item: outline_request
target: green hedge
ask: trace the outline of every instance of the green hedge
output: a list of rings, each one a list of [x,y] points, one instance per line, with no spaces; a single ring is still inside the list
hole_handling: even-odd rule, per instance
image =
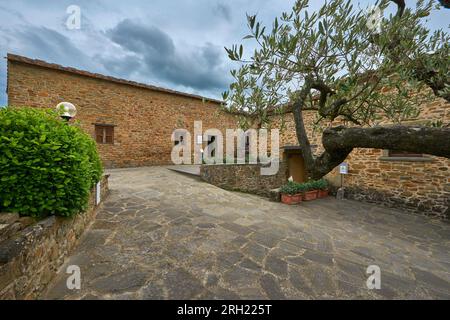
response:
[[[0,108],[0,212],[14,212],[35,217],[41,217],[49,215],[71,216],[86,209],[91,188],[101,179],[103,171],[101,162],[95,144],[92,138],[75,125],[66,123],[58,115],[51,111],[31,108]]]

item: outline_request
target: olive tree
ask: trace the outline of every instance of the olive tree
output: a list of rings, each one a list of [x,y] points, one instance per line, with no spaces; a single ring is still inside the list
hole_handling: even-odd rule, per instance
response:
[[[404,0],[383,0],[375,2],[373,9],[369,11],[354,7],[351,1],[339,0],[328,0],[317,12],[308,12],[308,0],[297,0],[291,12],[286,12],[274,21],[270,29],[260,23],[255,15],[247,15],[249,34],[243,39],[254,41],[257,47],[249,58],[245,58],[243,44],[226,49],[230,59],[241,63],[240,68],[231,72],[234,79],[229,91],[223,93],[227,110],[241,116],[244,121],[255,120],[260,125],[267,123],[276,115],[293,114],[297,137],[305,162],[306,169],[310,178],[317,179],[325,175],[342,162],[354,148],[372,148],[401,150],[450,158],[450,129],[447,124],[438,121],[429,125],[419,126],[401,125],[404,121],[418,116],[420,105],[432,98],[439,97],[450,102],[449,37],[443,29],[432,32],[426,27],[426,20],[432,10],[441,8],[438,2],[419,0],[414,8],[406,7]],[[322,132],[323,153],[314,154],[305,127],[303,110],[316,112],[315,127]],[[385,16],[381,13],[395,3],[397,8],[396,13]]]

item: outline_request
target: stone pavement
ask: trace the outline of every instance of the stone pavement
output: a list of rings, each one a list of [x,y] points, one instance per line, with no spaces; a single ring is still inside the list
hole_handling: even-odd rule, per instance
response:
[[[99,212],[96,220],[49,288],[43,299],[297,299],[337,298],[384,299],[403,298],[414,299],[450,299],[450,224],[373,205],[346,200],[340,201],[331,198],[290,206],[271,202],[256,196],[226,191],[187,176],[173,172],[164,167],[111,170],[110,180],[111,194]],[[81,267],[82,290],[69,291],[66,287],[67,265],[77,265]],[[369,265],[378,265],[381,269],[381,290],[368,290],[366,269]]]

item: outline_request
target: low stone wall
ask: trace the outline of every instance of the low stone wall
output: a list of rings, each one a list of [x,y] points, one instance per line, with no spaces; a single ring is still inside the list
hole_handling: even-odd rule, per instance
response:
[[[96,214],[96,193],[94,189],[90,197],[88,211],[71,218],[66,218],[52,216],[37,222],[28,217],[19,218],[17,214],[0,214],[0,269],[0,299],[35,299],[44,291],[47,285],[54,277],[67,256],[76,245],[84,231],[94,219]],[[104,176],[101,182],[101,198],[102,200],[108,195],[108,176]]]
[[[345,187],[345,198],[367,202],[381,204],[392,208],[401,209],[409,213],[419,215],[425,215],[434,218],[445,220],[450,220],[450,192],[446,190],[447,198],[440,202],[430,199],[422,199],[417,197],[413,197],[406,199],[394,193],[381,191],[374,189],[351,186],[349,187]]]
[[[209,183],[228,190],[247,192],[269,197],[272,189],[278,188],[287,181],[288,175],[288,170],[285,162],[280,162],[279,171],[274,175],[261,175],[261,164],[229,164],[207,165],[202,165],[200,169],[200,175],[203,180]]]

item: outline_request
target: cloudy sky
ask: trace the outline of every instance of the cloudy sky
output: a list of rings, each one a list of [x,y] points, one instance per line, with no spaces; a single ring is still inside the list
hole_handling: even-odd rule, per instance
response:
[[[260,20],[270,26],[274,18],[292,7],[294,0],[130,0],[123,1],[115,0],[27,0],[0,0],[0,53],[3,58],[8,52],[99,73],[202,95],[217,99],[230,83],[229,71],[237,66],[229,61],[223,48],[239,42],[247,34],[245,13],[258,14]],[[78,31],[68,29],[66,23],[69,16],[66,9],[72,5],[77,5],[81,10],[81,27]],[[432,14],[430,28],[448,28],[450,10],[441,10]],[[6,88],[6,60],[0,59],[0,105],[7,105]],[[351,1],[366,9],[373,0]],[[311,11],[320,6],[325,1],[311,0]]]

